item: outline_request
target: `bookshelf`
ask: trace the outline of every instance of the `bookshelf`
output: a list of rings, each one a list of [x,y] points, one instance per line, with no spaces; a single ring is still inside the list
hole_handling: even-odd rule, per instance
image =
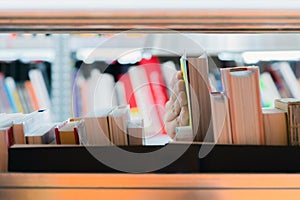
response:
[[[133,196],[151,197],[151,195],[166,197],[163,199],[186,198],[210,198],[214,196],[220,199],[238,199],[242,197],[246,199],[266,198],[281,199],[296,198],[300,192],[300,175],[281,173],[275,174],[241,174],[237,173],[227,174],[120,174],[92,174],[70,173],[65,174],[53,173],[0,173],[0,197],[4,199],[24,198],[29,199],[38,199],[42,197],[46,199],[69,198],[73,197],[80,198],[90,197],[95,199],[101,197],[132,199]],[[215,11],[180,11],[154,11],[139,12],[123,11],[90,12],[78,11],[35,11],[31,12],[25,11],[0,12],[0,33],[7,33],[15,32],[22,33],[116,33],[130,29],[135,28],[137,33],[167,33],[169,29],[187,33],[208,34],[221,33],[300,33],[300,13],[296,11],[274,10],[268,12],[251,10]],[[65,62],[65,59],[58,62]]]

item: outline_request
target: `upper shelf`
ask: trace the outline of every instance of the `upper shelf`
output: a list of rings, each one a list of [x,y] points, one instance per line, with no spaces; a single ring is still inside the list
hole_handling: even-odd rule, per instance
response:
[[[103,33],[108,32],[112,33],[134,29],[137,32],[170,32],[170,31],[206,33],[241,33],[296,32],[300,32],[300,14],[299,10],[272,10],[268,11],[264,10],[178,10],[139,10],[119,10],[93,11],[89,10],[81,11],[60,10],[30,11],[26,10],[12,11],[0,11],[0,32],[40,32],[53,33],[57,32],[62,33],[92,32]]]

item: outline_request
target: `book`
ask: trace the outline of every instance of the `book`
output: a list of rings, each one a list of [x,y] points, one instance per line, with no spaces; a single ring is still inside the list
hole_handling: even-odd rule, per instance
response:
[[[102,73],[97,69],[92,69],[91,72],[91,76],[88,80],[88,89],[87,93],[88,97],[87,101],[88,105],[88,113],[95,111],[112,107],[117,105],[117,97],[115,93],[115,88],[114,90],[115,84],[114,79],[112,75],[107,73]]]
[[[24,114],[12,120],[13,124],[13,133],[15,141],[15,144],[25,144],[26,142],[25,138],[26,134],[27,134],[33,131],[42,124],[48,123],[50,121],[49,116],[49,111],[47,110],[38,110],[28,114]]]
[[[128,145],[132,146],[143,145],[145,144],[145,140],[144,129],[143,120],[136,120],[132,121],[132,120],[127,122],[127,127],[128,141]]]
[[[6,77],[5,80],[5,85],[6,85],[8,90],[14,101],[16,108],[17,112],[19,112],[24,113],[24,109],[23,109],[21,101],[17,91],[16,86],[15,80],[11,77]]]
[[[50,98],[44,78],[41,70],[37,69],[30,69],[28,73],[30,81],[32,82],[33,89],[38,101],[39,107],[39,108],[44,109],[48,109],[51,107],[51,103]]]
[[[84,120],[75,121],[71,121],[67,120],[56,126],[55,131],[56,144],[68,144],[87,145],[87,139],[86,132],[84,124]]]
[[[143,119],[144,120],[145,136],[146,138],[154,135],[161,134],[163,129],[162,125],[159,118],[157,110],[154,105],[154,101],[153,96],[146,73],[145,69],[141,67],[139,67],[133,66],[135,67],[131,67],[128,71],[133,89],[136,101],[138,107],[138,111]]]
[[[275,107],[284,111],[287,113],[288,140],[290,146],[291,145],[299,145],[300,143],[299,138],[300,138],[299,134],[300,130],[300,99],[292,98],[282,98],[280,99],[276,99],[275,102]]]
[[[274,107],[274,100],[280,98],[281,98],[280,94],[269,72],[264,72],[260,74],[260,86],[262,99],[263,107],[270,107],[270,108]]]
[[[87,143],[90,145],[94,145],[107,146],[111,145],[109,129],[108,118],[109,113],[115,108],[113,107],[105,109],[104,109],[93,112],[81,118],[71,118],[68,120],[73,121],[84,120],[85,127],[87,139]]]
[[[184,142],[193,142],[194,138],[193,131],[192,132],[192,127],[190,126],[178,126],[180,127],[176,127],[175,132],[176,133],[174,138],[173,141],[179,142],[183,141]]]
[[[210,95],[211,101],[212,121],[213,125],[214,137],[214,142],[220,144],[232,144],[232,135],[231,130],[230,115],[229,111],[228,98],[221,92],[212,92]]]
[[[288,145],[287,123],[287,116],[285,111],[275,108],[264,108],[262,109],[263,113],[264,130],[265,138],[265,144],[268,145],[284,145],[284,146]]]
[[[0,94],[1,98],[0,105],[0,112],[10,113],[12,112],[12,108],[9,101],[9,97],[5,89],[5,79],[4,74],[0,73]]]
[[[138,67],[140,67],[144,69],[148,80],[148,84],[150,88],[153,99],[153,104],[151,109],[155,109],[156,110],[161,129],[160,132],[162,133],[166,133],[164,126],[163,117],[166,111],[165,109],[165,105],[168,100],[167,88],[165,84],[163,74],[161,68],[160,62],[156,56],[153,56],[149,59],[143,58],[139,63]]]
[[[55,124],[53,123],[42,123],[41,125],[34,130],[28,133],[27,132],[25,136],[26,140],[26,144],[53,144],[55,141]]]
[[[272,63],[272,67],[280,72],[282,78],[286,85],[288,90],[289,90],[291,95],[290,97],[298,98],[299,100],[300,96],[300,86],[296,77],[295,74],[291,68],[290,64],[287,62],[278,62],[273,64]]]
[[[171,82],[172,78],[177,71],[176,68],[175,63],[172,61],[168,61],[161,64],[161,70],[163,75],[166,88],[167,88],[168,94],[170,96],[172,88],[171,87]]]
[[[256,66],[251,66],[247,67],[223,68],[222,67],[221,72],[224,89],[224,93],[228,98],[232,134],[233,144],[264,144],[264,140],[262,108],[260,93],[259,80],[259,68]]]
[[[12,123],[5,125],[7,126],[0,127],[0,172],[7,172],[8,170],[8,151],[9,147],[13,145],[14,143],[13,135],[12,130]]]
[[[25,81],[24,86],[27,92],[28,92],[28,96],[31,104],[31,106],[33,110],[37,110],[40,109],[36,95],[34,91],[33,86],[31,81]]]
[[[113,144],[119,146],[128,145],[127,125],[127,122],[130,121],[130,110],[129,105],[125,105],[123,106],[119,106],[110,112],[108,116],[109,122],[109,127],[110,139]]]
[[[120,96],[124,96],[123,92],[124,94],[125,92],[125,102],[121,100],[121,98],[120,97],[119,105],[129,104],[131,110],[138,109],[137,106],[135,95],[135,93],[133,89],[132,83],[131,82],[129,73],[126,73],[119,76],[118,81],[117,83],[119,87],[123,86],[123,91],[118,92],[118,93]]]
[[[8,78],[5,78],[4,81],[4,88],[6,93],[8,97],[9,103],[13,113],[17,113],[18,111],[17,105],[16,104],[16,100],[15,100],[13,92],[7,83],[6,79]]]
[[[208,63],[206,55],[203,55],[199,57],[181,57],[181,66],[183,73],[184,80],[185,80],[188,104],[188,108],[190,117],[190,124],[192,127],[193,132],[195,141],[200,141],[213,142],[213,133],[211,125],[211,113],[210,90],[210,86],[208,76],[209,73],[208,68]]]
[[[271,66],[266,68],[266,71],[269,72],[271,76],[274,81],[277,88],[281,97],[284,98],[288,98],[292,97],[292,95],[288,87],[288,86],[284,80],[284,79],[280,70],[278,67],[278,66],[271,65]]]

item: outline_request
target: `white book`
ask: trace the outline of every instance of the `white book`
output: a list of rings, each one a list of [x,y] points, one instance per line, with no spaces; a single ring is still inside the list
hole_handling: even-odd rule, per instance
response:
[[[264,72],[260,74],[260,80],[261,84],[260,85],[262,98],[263,106],[266,107],[274,107],[274,100],[280,98],[281,98],[280,94],[269,72]]]
[[[287,85],[289,90],[294,98],[300,98],[300,86],[298,81],[296,77],[289,64],[290,63],[284,62],[279,62],[272,65],[273,66],[279,69],[283,78]]]
[[[49,94],[46,87],[45,81],[44,79],[41,71],[37,69],[33,69],[29,71],[29,78],[32,83],[34,91],[37,97],[38,103],[40,108],[46,109],[51,107],[51,103]]]
[[[176,68],[175,63],[172,61],[168,61],[161,64],[161,70],[164,78],[165,84],[166,88],[167,87],[168,94],[170,97],[170,93],[172,89],[170,85],[171,83],[172,78],[177,71]]]
[[[88,80],[88,113],[93,112],[91,111],[99,110],[112,107],[117,105],[117,100],[115,88],[115,84],[113,76],[109,74],[105,73],[100,73],[98,69],[93,69],[91,72],[91,76]]]
[[[158,114],[155,107],[153,98],[149,82],[146,73],[144,69],[140,67],[131,67],[128,72],[129,74],[134,93],[138,107],[140,113],[141,113],[142,117],[144,120],[145,136],[148,137],[161,133],[162,129],[159,118]]]

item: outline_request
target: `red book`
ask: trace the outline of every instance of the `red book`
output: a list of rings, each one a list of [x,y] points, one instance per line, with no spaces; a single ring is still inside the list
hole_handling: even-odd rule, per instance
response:
[[[167,88],[164,81],[163,75],[161,69],[160,63],[157,57],[153,56],[149,59],[143,59],[139,62],[139,66],[144,68],[146,72],[153,98],[155,108],[158,114],[161,127],[163,127],[162,130],[163,133],[167,133],[166,132],[164,128],[163,117],[165,113],[165,105],[168,100]]]
[[[126,101],[130,106],[131,110],[133,108],[137,108],[137,105],[133,89],[130,79],[129,74],[127,73],[120,75],[118,81],[122,82],[124,86],[125,92]]]

